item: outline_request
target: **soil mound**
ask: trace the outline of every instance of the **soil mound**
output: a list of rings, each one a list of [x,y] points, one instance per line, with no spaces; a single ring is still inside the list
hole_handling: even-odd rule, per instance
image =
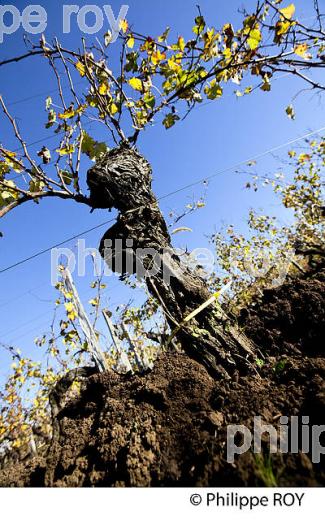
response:
[[[317,464],[312,462],[310,454],[269,454],[267,434],[262,444],[262,453],[256,454],[250,450],[236,457],[233,463],[227,462],[226,436],[228,424],[245,424],[252,432],[254,416],[260,416],[263,421],[278,428],[280,416],[310,416],[310,425],[325,424],[325,391],[324,326],[325,274],[312,277],[293,280],[279,288],[265,293],[261,304],[242,313],[240,321],[246,332],[258,345],[261,355],[259,374],[242,377],[236,375],[231,381],[213,380],[203,367],[183,354],[171,353],[161,355],[153,371],[147,374],[130,378],[107,373],[94,375],[84,380],[80,397],[63,408],[58,415],[59,434],[54,439],[45,457],[6,467],[0,475],[0,485],[5,486],[261,486],[308,486],[325,485],[325,456]],[[320,440],[325,446],[325,433]]]

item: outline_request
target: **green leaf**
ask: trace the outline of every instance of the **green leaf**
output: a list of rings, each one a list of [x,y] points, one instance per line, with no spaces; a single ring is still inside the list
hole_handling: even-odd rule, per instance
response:
[[[2,174],[7,173],[12,169],[18,173],[22,172],[24,169],[22,162],[17,159],[17,154],[8,150],[3,150],[1,154],[5,162],[1,162],[0,175],[4,175]],[[6,167],[5,166],[6,164],[9,169],[8,171]]]
[[[4,182],[5,186],[0,189],[0,207],[2,207],[6,205],[12,201],[18,199],[20,194],[12,189],[16,187],[15,182],[6,180],[2,182]]]
[[[85,131],[83,133],[83,139],[82,144],[81,151],[86,155],[93,161],[94,161],[102,155],[108,151],[108,149],[107,145],[103,142],[99,142],[95,140]]]
[[[195,22],[196,24],[193,28],[193,33],[199,36],[204,30],[206,25],[205,20],[203,17],[204,16],[199,16],[195,18]]]
[[[62,178],[64,182],[67,186],[71,185],[73,178],[72,173],[66,170],[60,170],[60,175]]]
[[[49,95],[49,97],[47,97],[45,104],[46,102],[46,110],[49,110],[52,105],[52,99]]]
[[[178,115],[171,113],[164,118],[163,123],[166,129],[168,129],[175,125],[176,121],[180,119]]]
[[[155,97],[150,91],[146,93],[143,98],[144,102],[149,108],[154,109],[155,105]]]
[[[43,182],[39,180],[31,180],[29,184],[29,191],[32,193],[37,193],[42,191],[45,186],[44,182]]]
[[[6,162],[2,161],[0,161],[0,177],[2,177],[6,174],[10,172],[10,167]]]
[[[134,73],[138,71],[138,67],[137,60],[139,56],[140,55],[136,52],[131,52],[126,54],[126,63],[125,68],[124,66],[126,72],[132,72]]]
[[[219,83],[218,84],[216,80],[213,80],[210,84],[205,87],[204,91],[208,99],[213,100],[221,97],[223,93],[223,90]]]

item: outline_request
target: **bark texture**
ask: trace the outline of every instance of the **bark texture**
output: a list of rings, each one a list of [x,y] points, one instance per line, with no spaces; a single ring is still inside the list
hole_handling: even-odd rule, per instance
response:
[[[125,276],[141,264],[151,274],[145,278],[150,293],[159,300],[165,311],[171,328],[175,329],[187,315],[209,299],[210,294],[204,280],[183,265],[171,245],[171,239],[163,216],[151,187],[152,179],[152,170],[150,164],[136,150],[125,146],[108,151],[88,172],[87,181],[90,190],[91,202],[94,208],[118,209],[119,213],[117,221],[105,234],[101,240],[100,251],[103,257],[113,271]],[[238,369],[246,371],[254,358],[254,348],[251,342],[243,335],[235,324],[230,322],[224,313],[209,307],[185,326],[181,326],[177,336],[187,354],[204,365],[215,376],[228,377]],[[146,257],[149,247],[151,252]]]

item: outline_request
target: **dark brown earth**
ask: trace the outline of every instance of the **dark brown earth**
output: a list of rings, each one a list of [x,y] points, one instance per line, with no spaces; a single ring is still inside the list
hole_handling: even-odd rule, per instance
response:
[[[79,399],[66,405],[59,414],[60,434],[50,447],[47,456],[9,467],[1,472],[0,486],[261,486],[325,486],[325,466],[324,455],[319,464],[312,464],[310,455],[300,453],[295,455],[269,454],[266,435],[263,444],[263,453],[259,455],[250,451],[237,457],[232,465],[226,461],[226,426],[232,424],[242,424],[251,428],[254,416],[261,416],[266,423],[278,426],[280,416],[310,416],[310,424],[325,424],[325,392],[324,325],[325,271],[320,274],[290,281],[280,288],[265,292],[262,303],[241,313],[240,322],[246,332],[257,344],[264,360],[264,366],[258,369],[261,375],[241,377],[237,375],[230,381],[215,381],[203,367],[183,354],[170,353],[161,355],[153,371],[146,375],[129,378],[111,374],[94,375],[87,379]],[[320,439],[325,446],[325,433]]]

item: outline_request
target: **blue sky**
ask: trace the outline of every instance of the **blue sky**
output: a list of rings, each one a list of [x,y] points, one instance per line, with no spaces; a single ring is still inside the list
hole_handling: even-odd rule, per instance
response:
[[[273,84],[271,93],[258,92],[240,99],[230,93],[237,88],[234,84],[221,100],[200,107],[183,122],[167,132],[160,123],[144,132],[139,141],[139,149],[153,165],[155,193],[160,196],[233,165],[325,125],[324,108],[318,98],[308,93],[299,96],[294,103],[297,115],[294,123],[285,114],[285,107],[291,103],[293,97],[303,86],[300,82],[291,78],[281,78]],[[51,321],[55,292],[50,285],[50,255],[46,254],[0,276],[0,341],[18,346],[25,354],[33,356],[36,351],[32,340],[39,334],[48,330]],[[0,229],[5,236],[0,241],[0,270],[5,267],[110,218],[105,210],[89,214],[89,208],[72,202],[48,200],[37,206],[33,203],[24,205],[4,218],[0,223]],[[232,223],[242,230],[249,207],[261,208],[286,220],[289,216],[285,214],[269,190],[260,190],[256,194],[244,188],[247,178],[230,171],[217,177],[209,183],[206,207],[187,218],[181,223],[192,228],[194,233],[177,235],[173,243],[191,248],[207,246],[206,236],[223,223]],[[32,142],[51,134],[44,127],[45,118],[44,105],[46,94],[25,102],[16,102],[27,97],[51,91],[55,86],[54,78],[44,60],[31,58],[18,64],[0,68],[0,90],[27,141]],[[150,35],[161,34],[167,26],[172,26],[178,34],[189,35],[196,13],[197,0],[169,0],[150,2],[146,0],[124,0],[129,5],[128,20],[138,32]],[[47,40],[57,35],[63,44],[72,48],[80,45],[81,34],[75,22],[71,34],[62,36],[62,1],[42,1],[42,5],[48,13]],[[223,1],[201,0],[200,5],[208,24],[219,26],[229,21],[236,25],[240,17],[237,10],[244,4],[236,0]],[[166,216],[172,208],[181,211],[185,205],[205,192],[202,184],[161,201],[161,207]],[[5,37],[5,42],[0,45],[0,60],[24,53],[23,31],[19,30],[13,35]],[[107,296],[111,299],[111,308],[129,295],[114,276],[108,280]],[[10,149],[18,147],[1,115],[0,130],[0,141]],[[299,18],[312,17],[312,0],[295,1]],[[258,161],[258,173],[274,172],[276,161],[269,155]],[[89,276],[75,280],[85,303],[90,297]],[[95,248],[106,229],[102,228],[86,235],[86,246]],[[7,357],[0,352],[0,375],[7,372]],[[21,12],[29,3],[19,0],[14,3]],[[115,0],[110,2],[116,16],[121,4]],[[284,158],[289,147],[276,153]],[[108,136],[97,131],[96,135],[105,141]],[[246,1],[245,6],[252,8],[256,2]],[[117,58],[111,45],[112,63]],[[108,2],[97,0],[96,5],[100,6]],[[38,151],[42,145],[35,145],[31,150]],[[80,7],[90,2],[79,2]],[[68,246],[76,245],[74,240]]]

